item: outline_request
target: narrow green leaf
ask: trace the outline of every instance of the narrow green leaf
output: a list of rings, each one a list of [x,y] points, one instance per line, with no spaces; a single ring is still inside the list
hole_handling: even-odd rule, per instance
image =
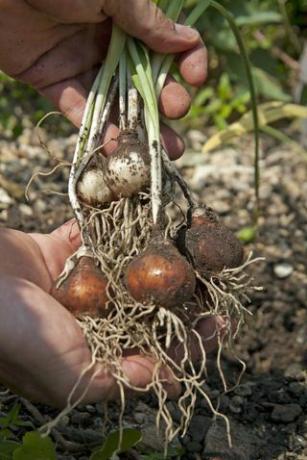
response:
[[[122,433],[120,446],[119,447],[120,439],[120,432],[118,431],[112,433],[108,436],[103,445],[102,448],[100,448],[91,455],[90,460],[108,460],[114,453],[119,452],[117,453],[125,452],[133,447],[141,440],[142,436],[141,432],[137,430],[133,429],[124,429]]]
[[[12,460],[12,455],[15,450],[19,445],[17,442],[11,441],[0,441],[0,460]]]
[[[190,27],[196,24],[196,23],[204,13],[206,10],[210,5],[210,0],[200,0],[195,7],[188,16],[185,21],[185,25],[190,26]]]
[[[236,17],[236,22],[238,26],[244,26],[248,25],[250,26],[262,24],[280,23],[282,20],[282,16],[278,12],[272,11],[262,11],[264,12],[259,11],[261,12],[256,12],[250,15],[248,15],[240,16]]]
[[[37,432],[28,432],[23,438],[23,442],[22,446],[16,449],[13,454],[13,460],[57,460],[56,453],[54,445],[52,441],[49,437],[43,437]]]

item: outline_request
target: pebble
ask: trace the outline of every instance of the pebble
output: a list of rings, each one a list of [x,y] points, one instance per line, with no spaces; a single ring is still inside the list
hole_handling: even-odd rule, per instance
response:
[[[14,201],[8,194],[4,189],[0,188],[0,209],[5,209],[9,207]]]
[[[33,215],[33,211],[31,207],[25,204],[20,204],[19,207],[19,209],[21,213],[22,214],[28,217],[34,216]]]
[[[274,421],[285,423],[293,422],[302,412],[302,408],[297,404],[289,404],[285,405],[275,405],[271,415],[271,419]]]
[[[82,424],[90,419],[91,419],[91,414],[87,412],[76,412],[71,415],[71,420],[73,424],[78,424],[76,425]]]
[[[252,389],[252,385],[248,383],[244,384],[242,384],[235,388],[234,393],[237,395],[244,397],[251,396],[253,393]]]
[[[89,413],[93,414],[97,412],[96,411],[95,406],[91,405],[86,405],[85,408],[85,410]]]
[[[210,427],[211,423],[211,419],[208,417],[201,415],[195,415],[192,419],[190,424],[189,431],[191,434],[193,441],[198,442],[203,442],[207,432]]]
[[[198,442],[194,441],[192,441],[186,445],[187,450],[191,452],[201,452],[203,448],[202,444]]]
[[[233,413],[238,414],[242,412],[242,406],[244,403],[244,399],[240,396],[237,395],[232,398],[230,403],[229,408]]]
[[[274,265],[274,269],[273,270],[276,277],[280,279],[284,279],[290,276],[293,272],[293,268],[290,264],[286,263],[279,263]]]
[[[301,383],[297,382],[291,382],[288,387],[290,392],[294,395],[298,397],[299,397],[306,392],[306,389]]]
[[[204,144],[207,138],[205,134],[201,131],[193,129],[187,133],[187,138],[191,145],[192,149],[197,151],[201,151]]]
[[[302,365],[298,363],[292,363],[292,364],[288,366],[285,372],[285,377],[291,378],[300,379],[302,378],[303,370]]]

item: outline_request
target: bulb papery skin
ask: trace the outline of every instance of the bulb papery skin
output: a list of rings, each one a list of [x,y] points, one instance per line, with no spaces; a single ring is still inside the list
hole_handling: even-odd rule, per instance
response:
[[[106,204],[112,202],[114,198],[112,192],[106,183],[105,176],[102,170],[96,169],[91,169],[83,174],[77,186],[77,193],[80,200],[86,204],[93,206]]]
[[[148,147],[138,140],[136,133],[124,132],[119,138],[119,147],[108,159],[106,170],[106,179],[109,187],[116,197],[130,197],[144,190],[149,186],[150,180],[150,176]]]
[[[166,308],[178,307],[192,298],[195,290],[195,284],[196,282],[193,270],[187,261],[170,242],[164,242],[160,243],[154,242],[154,244],[149,245],[148,249],[129,264],[125,273],[125,284],[130,295],[136,300],[143,303],[153,303],[158,306]]]
[[[95,264],[92,258],[84,256],[80,258],[75,268],[66,280],[65,279],[59,288],[53,287],[51,294],[57,300],[71,312],[76,316],[85,315],[89,315],[93,317],[103,317],[107,315],[109,311],[107,307],[108,301],[107,289],[108,283],[106,278]]]

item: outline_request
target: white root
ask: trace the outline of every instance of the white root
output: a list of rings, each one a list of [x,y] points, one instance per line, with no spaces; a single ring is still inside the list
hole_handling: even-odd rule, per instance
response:
[[[68,192],[71,205],[79,225],[83,242],[85,245],[89,245],[88,234],[84,231],[85,227],[85,220],[77,194],[77,184],[82,174],[85,170],[89,162],[94,154],[95,148],[103,131],[104,126],[109,116],[114,98],[116,93],[117,85],[117,80],[115,80],[108,96],[107,102],[104,109],[103,116],[96,127],[95,134],[95,139],[91,138],[87,142],[81,137],[85,135],[82,131],[79,137],[74,156],[70,173],[68,187]],[[85,124],[88,117],[88,112],[92,109],[93,101],[85,111],[83,123]],[[85,142],[85,146],[81,144]]]
[[[139,111],[139,105],[138,94],[137,89],[133,87],[131,82],[131,78],[129,78],[128,102],[128,125],[129,129],[133,130],[137,130],[138,125]]]
[[[120,130],[123,130],[127,128],[127,119],[126,112],[127,114],[126,105],[127,83],[127,58],[124,52],[121,56],[119,64],[119,122]]]

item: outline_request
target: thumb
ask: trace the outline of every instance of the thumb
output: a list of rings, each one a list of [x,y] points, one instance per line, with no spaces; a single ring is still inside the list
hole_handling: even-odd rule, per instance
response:
[[[127,0],[123,1],[113,0],[104,0],[103,10],[107,15],[112,17],[113,21],[126,32],[141,40],[154,51],[162,53],[176,53],[185,51],[192,48],[199,43],[200,37],[198,32],[194,29],[180,24],[176,24],[165,16],[161,10],[154,4],[152,0]]]

